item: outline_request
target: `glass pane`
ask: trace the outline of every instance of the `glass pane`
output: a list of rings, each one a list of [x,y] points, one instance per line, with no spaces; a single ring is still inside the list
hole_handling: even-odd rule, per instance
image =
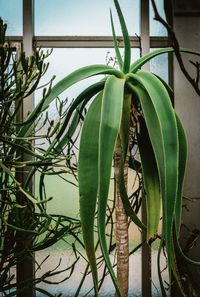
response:
[[[0,17],[7,23],[8,27],[7,31],[7,35],[12,36],[12,35],[15,36],[22,35],[22,0],[0,0]]]
[[[110,9],[111,7],[114,18],[117,35],[121,35],[121,33],[113,2],[112,0],[81,0],[83,1],[75,0],[71,1],[61,0],[53,1],[55,0],[35,0],[35,34],[45,36],[59,35],[72,36],[76,35],[81,36],[101,36],[99,35],[106,36],[112,35],[110,21]],[[130,35],[135,35],[135,33],[139,34],[139,0],[122,0],[120,3],[122,9],[125,17]]]
[[[164,27],[160,22],[154,20],[154,11],[150,0],[150,36],[167,36],[167,31]],[[163,0],[157,0],[156,3],[159,14],[165,19],[165,15],[163,5]]]
[[[161,77],[164,81],[168,83],[169,79],[168,78],[168,54],[163,54],[156,57],[150,61],[150,68],[151,72],[152,72]],[[151,49],[151,51],[157,50],[155,49]]]

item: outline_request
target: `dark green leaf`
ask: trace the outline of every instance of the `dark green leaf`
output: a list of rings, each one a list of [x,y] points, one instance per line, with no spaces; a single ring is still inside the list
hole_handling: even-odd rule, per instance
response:
[[[102,104],[101,120],[99,136],[99,157],[98,161],[99,179],[99,188],[98,211],[98,218],[99,236],[102,252],[110,274],[114,284],[117,292],[119,296],[121,296],[121,292],[119,288],[117,280],[113,271],[112,265],[110,261],[106,243],[105,224],[106,209],[110,182],[112,163],[115,146],[120,127],[122,115],[124,94],[124,88],[125,80],[114,77],[116,76],[112,76],[107,79],[104,90]]]
[[[125,21],[120,7],[118,1],[119,0],[114,0],[115,5],[119,19],[123,36],[124,44],[124,56],[123,71],[124,73],[128,73],[129,72],[131,56],[131,49],[129,36]]]
[[[90,107],[86,116],[82,130],[80,144],[79,158],[78,171],[79,187],[80,203],[80,213],[83,236],[86,251],[89,261],[91,269],[93,275],[94,285],[96,294],[98,294],[98,279],[96,261],[94,243],[94,224],[96,204],[97,200],[98,182],[98,155],[99,129],[101,113],[102,95],[102,91],[95,99],[92,103]]]

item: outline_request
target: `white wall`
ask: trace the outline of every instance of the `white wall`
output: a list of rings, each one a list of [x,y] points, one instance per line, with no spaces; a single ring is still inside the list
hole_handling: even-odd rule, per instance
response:
[[[188,136],[189,158],[187,169],[185,188],[184,195],[192,200],[184,200],[184,205],[186,202],[189,209],[187,212],[184,207],[183,216],[184,223],[191,229],[200,228],[200,154],[200,98],[183,75],[176,61],[175,60],[174,69],[174,77],[175,99],[175,107],[177,112],[182,120]],[[174,19],[174,29],[178,38],[181,47],[185,47],[200,51],[200,17],[180,17],[176,16]],[[186,65],[189,72],[195,77],[195,68],[187,60],[200,61],[200,57],[195,58],[194,56],[184,54],[184,61],[186,61]],[[193,257],[200,259],[200,255],[199,251],[200,245],[200,238],[191,253]],[[190,233],[184,233],[183,237],[184,237]]]

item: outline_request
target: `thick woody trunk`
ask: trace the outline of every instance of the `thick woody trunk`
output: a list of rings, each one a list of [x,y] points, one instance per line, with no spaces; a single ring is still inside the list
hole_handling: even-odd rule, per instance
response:
[[[128,289],[129,283],[128,285],[129,275],[129,246],[128,241],[129,243],[128,236],[128,218],[125,212],[122,201],[120,195],[118,179],[119,180],[120,157],[121,150],[120,145],[120,141],[118,138],[116,146],[114,162],[115,182],[115,191],[116,195],[115,200],[116,225],[116,236],[117,258],[117,277],[123,296],[124,297],[128,296]],[[128,176],[128,157],[127,157],[124,171],[125,182],[127,186]]]

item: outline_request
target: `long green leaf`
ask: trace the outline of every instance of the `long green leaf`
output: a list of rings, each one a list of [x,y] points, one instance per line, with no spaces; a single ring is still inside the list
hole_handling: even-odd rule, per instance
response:
[[[103,89],[105,82],[106,81],[101,81],[97,83],[96,83],[89,87],[80,94],[74,101],[70,107],[67,113],[66,117],[58,134],[57,135],[53,145],[52,145],[50,149],[54,146],[55,146],[55,151],[58,152],[70,141],[76,129],[80,119],[80,113],[81,115],[83,109],[90,99],[96,94]],[[72,119],[72,116],[74,111],[75,111],[75,114]],[[69,126],[69,124],[70,120],[71,122]]]
[[[182,206],[183,186],[184,182],[185,174],[187,159],[187,142],[186,135],[181,122],[177,115],[176,116],[177,125],[178,129],[179,147],[179,172],[178,189],[176,202],[175,209],[175,221],[176,231],[177,235],[179,235],[181,222]]]
[[[149,73],[145,72],[140,72],[136,75],[133,75],[134,79],[142,86],[137,91],[142,108],[145,120],[152,145],[157,163],[161,185],[163,204],[163,221],[165,232],[167,250],[169,258],[169,264],[170,266],[172,239],[172,227],[174,216],[174,212],[176,200],[178,179],[178,135],[175,115],[167,92],[160,81],[156,77]]]
[[[162,136],[164,155],[164,168],[161,168],[159,163],[158,168],[160,172],[162,190],[163,204],[163,216],[165,221],[166,227],[166,245],[170,256],[171,247],[172,227],[177,196],[178,184],[178,151],[179,153],[178,135],[176,119],[174,110],[173,110],[169,96],[165,88],[161,82],[153,75],[147,72],[140,71],[137,75],[139,78],[139,80],[147,91],[150,97],[153,104],[158,117],[160,123]],[[157,152],[154,154],[157,155]]]
[[[86,116],[82,130],[80,144],[79,158],[78,169],[79,191],[80,199],[80,213],[83,236],[86,251],[89,261],[93,277],[95,291],[98,295],[98,279],[96,261],[94,243],[94,224],[96,204],[97,200],[98,182],[98,152],[99,134],[99,130],[101,113],[102,95],[102,91],[94,100],[90,107]]]
[[[54,99],[60,95],[60,94],[71,86],[80,81],[89,77],[96,75],[108,74],[115,75],[118,77],[123,77],[123,74],[118,70],[110,66],[106,65],[96,64],[97,65],[92,65],[80,68],[81,69],[76,70],[59,81],[52,89],[49,95],[46,99],[43,105],[43,110],[45,110],[49,105],[52,101]]]
[[[121,152],[119,176],[119,186],[120,194],[123,204],[126,213],[137,226],[143,230],[146,230],[146,226],[143,224],[134,211],[130,202],[129,199],[126,188],[124,177],[124,165],[128,148],[129,143],[130,121],[130,114],[131,104],[132,94],[126,92],[124,96],[123,111],[121,125],[120,132]]]
[[[114,3],[116,8],[120,23],[123,37],[124,43],[124,56],[123,71],[124,73],[128,73],[129,72],[131,57],[131,49],[129,36],[125,21],[120,7],[118,1],[119,0],[114,0]]]
[[[130,66],[130,72],[134,73],[138,71],[142,66],[155,57],[159,55],[171,52],[174,52],[174,49],[171,47],[167,47],[169,48],[165,48],[159,49],[145,55],[139,59]],[[197,55],[198,56],[200,56],[200,52],[193,51],[189,49],[184,48],[180,48],[180,52]]]
[[[124,87],[125,81],[124,79],[120,79],[114,76],[112,76],[107,79],[104,90],[102,104],[101,120],[99,136],[99,157],[98,161],[99,175],[99,188],[98,211],[98,224],[99,236],[102,252],[108,269],[114,284],[117,292],[119,296],[122,296],[110,260],[106,242],[105,224],[106,210],[110,181],[112,165],[112,161],[117,137],[120,127],[122,115],[124,94]]]
[[[158,170],[155,157],[151,143],[146,126],[142,118],[140,121],[140,130],[137,134],[138,145],[139,149],[142,166],[142,170],[147,204],[146,202],[147,208],[147,241],[152,240],[157,235],[159,222],[160,220],[161,198],[160,182],[159,177]]]
[[[134,210],[133,209],[131,204],[129,200],[128,194],[127,193],[125,184],[124,179],[123,170],[124,172],[124,166],[123,159],[122,157],[121,162],[119,178],[119,186],[120,194],[123,204],[124,208],[126,212],[126,213],[130,218],[140,229],[144,231],[147,229],[146,227],[141,221],[138,217]]]
[[[120,70],[123,70],[123,62],[119,48],[117,39],[116,35],[113,21],[112,12],[110,11],[111,26],[112,28],[113,43],[114,43],[115,52],[117,59],[118,64],[120,68]]]
[[[71,105],[68,111],[65,119],[60,130],[51,144],[48,148],[45,154],[47,157],[53,150],[54,154],[59,154],[67,144],[71,141],[80,119],[80,113],[81,115],[83,109],[89,100],[97,93],[102,89],[105,83],[105,80],[101,80],[103,81],[98,82],[87,88],[82,92],[78,96]],[[32,169],[29,173],[29,177],[27,180],[32,177],[36,170],[36,168],[32,168]],[[75,111],[75,115],[73,116],[74,111]],[[76,110],[77,108],[78,106],[78,110]]]
[[[121,158],[121,162],[119,178],[119,184],[120,194],[123,204],[124,208],[126,212],[126,213],[130,218],[141,230],[146,231],[147,227],[142,223],[133,209],[131,203],[130,203],[126,188],[124,179],[123,170],[124,172],[124,167],[123,158]]]
[[[164,169],[164,160],[163,141],[161,131],[161,129],[158,117],[154,107],[148,94],[143,87],[134,85],[130,83],[127,83],[127,85],[132,91],[134,95],[136,95],[141,105],[142,111],[146,124],[147,128],[151,141],[153,145],[153,150],[157,152],[157,154],[155,154],[156,162],[160,164],[161,168],[163,167]]]
[[[123,74],[118,70],[110,66],[106,65],[105,65],[98,64],[94,65],[83,67],[73,72],[65,77],[56,84],[51,90],[50,94],[46,97],[42,106],[42,108],[40,108],[40,112],[44,111],[50,104],[54,99],[58,97],[61,93],[76,83],[82,80],[95,75],[108,74],[112,74],[117,76],[118,77],[123,77]],[[35,114],[33,117],[33,115],[38,109],[37,105],[36,107],[30,114],[27,120],[28,124],[22,127],[19,132],[18,137],[22,137],[30,133],[30,130],[32,126],[32,121],[30,122],[28,121],[30,117],[34,118],[35,120]],[[38,117],[39,115],[41,113],[38,113]]]

